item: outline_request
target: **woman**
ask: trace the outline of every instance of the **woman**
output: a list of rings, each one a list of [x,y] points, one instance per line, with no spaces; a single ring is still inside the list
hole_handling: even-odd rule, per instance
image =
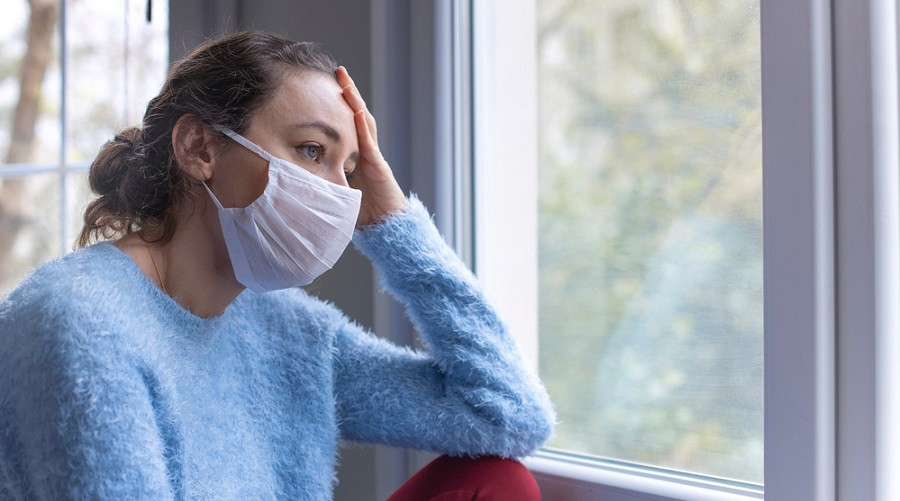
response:
[[[523,366],[518,348],[470,274],[443,241],[417,197],[405,197],[378,149],[375,122],[346,71],[314,46],[256,32],[242,32],[210,40],[173,66],[160,94],[149,103],[141,128],[130,128],[105,145],[90,168],[90,184],[99,197],[88,206],[79,250],[39,268],[0,304],[0,494],[2,498],[194,499],[331,499],[338,439],[395,445],[446,453],[407,482],[391,499],[539,499],[533,477],[514,458],[526,456],[547,440],[554,426],[554,410],[539,380]],[[421,352],[395,346],[365,331],[332,306],[298,289],[331,267],[350,241],[375,263],[386,288],[405,304],[429,350]]]

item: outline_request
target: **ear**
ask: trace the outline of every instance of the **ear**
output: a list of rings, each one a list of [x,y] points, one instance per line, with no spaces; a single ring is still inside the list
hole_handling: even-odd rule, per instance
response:
[[[196,115],[188,113],[180,117],[175,124],[172,131],[172,146],[177,164],[183,171],[193,178],[199,181],[205,181],[211,178],[213,174],[213,160],[215,151],[220,141],[218,137],[214,136]]]

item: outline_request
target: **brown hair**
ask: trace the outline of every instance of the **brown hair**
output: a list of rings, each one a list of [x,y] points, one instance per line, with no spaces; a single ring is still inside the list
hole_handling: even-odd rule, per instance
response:
[[[276,35],[253,31],[243,31],[210,39],[173,65],[159,94],[148,103],[141,127],[130,127],[120,132],[103,146],[90,168],[89,181],[92,191],[99,196],[89,204],[84,215],[84,224],[77,245],[83,248],[94,239],[137,233],[146,241],[164,243],[172,238],[178,219],[178,209],[192,188],[192,181],[176,164],[172,146],[172,129],[180,117],[193,113],[206,127],[224,126],[243,134],[249,123],[250,114],[272,97],[288,68],[311,70],[333,75],[337,67],[334,59],[313,43],[292,41]]]

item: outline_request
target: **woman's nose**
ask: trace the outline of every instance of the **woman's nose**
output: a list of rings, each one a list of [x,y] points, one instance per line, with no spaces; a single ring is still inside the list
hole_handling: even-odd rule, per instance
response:
[[[349,187],[349,184],[346,178],[346,175],[341,165],[329,169],[328,174],[325,179],[331,182],[345,187]]]

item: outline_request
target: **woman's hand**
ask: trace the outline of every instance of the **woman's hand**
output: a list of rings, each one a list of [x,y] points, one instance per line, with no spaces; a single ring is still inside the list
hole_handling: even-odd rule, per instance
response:
[[[377,131],[374,117],[368,110],[353,81],[344,67],[340,66],[336,72],[338,82],[343,90],[343,97],[353,111],[358,138],[360,160],[348,182],[351,187],[363,191],[360,211],[357,221],[357,228],[373,223],[389,213],[399,211],[407,206],[408,202],[402,190],[394,177],[391,169],[381,153],[377,141]]]

